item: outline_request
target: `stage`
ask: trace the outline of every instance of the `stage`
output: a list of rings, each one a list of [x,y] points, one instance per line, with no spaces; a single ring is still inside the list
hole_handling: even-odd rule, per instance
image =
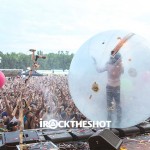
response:
[[[38,128],[40,129],[28,130],[24,130],[24,146],[25,144],[27,149],[27,146],[30,150],[35,149],[45,148],[43,149],[45,150],[49,150],[53,148],[53,150],[83,150],[90,150],[89,138],[91,137],[98,132],[100,133],[105,130],[103,129],[96,129],[98,128],[92,129],[80,129],[82,128],[74,129],[56,129],[54,130],[46,128]],[[117,139],[113,138],[112,133],[119,138],[122,142],[121,146],[118,150],[149,150],[150,148],[150,124],[145,124],[147,125],[136,126],[128,128],[120,129],[110,129],[108,133],[109,136],[112,137],[111,141],[107,140],[107,138],[103,137],[108,143],[112,143],[110,142]],[[14,131],[16,132],[1,132],[0,135],[0,149],[5,150],[14,150],[18,149],[19,150],[19,131]]]

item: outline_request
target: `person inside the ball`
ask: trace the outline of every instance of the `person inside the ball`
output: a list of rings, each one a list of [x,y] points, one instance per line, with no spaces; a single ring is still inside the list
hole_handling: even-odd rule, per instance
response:
[[[111,121],[112,121],[112,111],[115,111],[116,109],[117,115],[117,123],[119,124],[121,121],[121,115],[122,113],[120,101],[120,81],[121,75],[124,71],[124,69],[122,63],[121,55],[118,51],[115,55],[115,52],[113,51],[111,51],[110,57],[109,59],[103,68],[99,68],[99,66],[98,66],[95,58],[93,58],[94,62],[94,63],[96,66],[96,68],[97,72],[101,73],[107,71],[107,76],[106,93],[107,103],[108,115],[107,119]]]

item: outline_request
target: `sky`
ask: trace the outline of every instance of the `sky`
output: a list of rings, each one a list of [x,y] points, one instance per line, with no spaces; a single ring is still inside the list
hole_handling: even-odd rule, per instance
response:
[[[117,29],[128,30],[138,34],[142,36],[148,40],[150,39],[150,12],[148,0],[0,0],[0,49],[3,53],[10,52],[17,52],[29,53],[29,49],[32,48],[39,50],[41,50],[45,53],[53,52],[57,52],[61,50],[67,51],[75,53],[81,46],[82,44],[90,38],[104,31]]]

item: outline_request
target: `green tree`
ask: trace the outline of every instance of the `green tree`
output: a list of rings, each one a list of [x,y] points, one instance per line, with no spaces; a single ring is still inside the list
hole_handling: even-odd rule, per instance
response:
[[[46,54],[46,59],[38,59],[38,64],[39,62],[40,68],[38,68],[42,70],[44,69],[49,70],[58,69],[62,69],[64,71],[65,69],[69,69],[70,64],[74,55],[73,54],[69,54],[69,51],[58,51],[58,53],[52,53]],[[0,55],[1,59],[0,68],[7,69],[22,69],[26,70],[27,67],[31,67],[33,62],[32,63],[31,56],[32,55],[27,55],[23,53],[17,53],[11,52],[13,53],[9,53],[3,54],[0,50]],[[38,54],[43,54],[43,52],[41,51],[39,51]]]

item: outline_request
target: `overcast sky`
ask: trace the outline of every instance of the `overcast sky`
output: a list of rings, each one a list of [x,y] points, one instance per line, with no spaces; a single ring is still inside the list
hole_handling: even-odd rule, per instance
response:
[[[34,48],[38,50],[42,50],[46,53],[61,50],[67,50],[75,53],[84,42],[93,36],[103,31],[113,29],[120,29],[129,30],[138,34],[149,40],[150,38],[150,10],[148,0],[0,0],[0,50],[4,52],[21,52],[28,53],[29,48]]]

